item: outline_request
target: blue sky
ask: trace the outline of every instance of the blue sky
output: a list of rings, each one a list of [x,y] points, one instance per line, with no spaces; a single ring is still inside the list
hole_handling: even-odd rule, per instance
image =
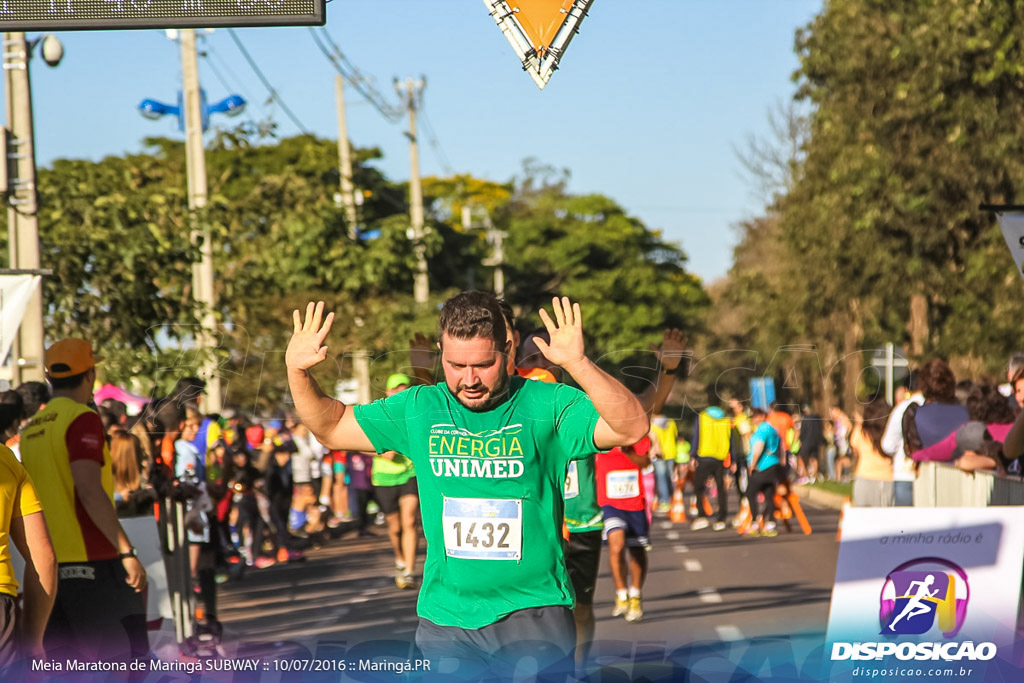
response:
[[[820,0],[597,0],[549,85],[540,92],[526,74],[480,0],[334,0],[328,6],[328,30],[352,63],[376,80],[378,91],[397,105],[391,78],[426,75],[424,110],[441,155],[421,130],[421,173],[444,176],[445,168],[502,182],[522,173],[522,161],[529,157],[571,172],[570,191],[605,194],[689,253],[689,269],[708,282],[728,272],[737,221],[758,213],[761,207],[736,155],[749,135],[768,136],[767,110],[793,95],[794,30],[807,24],[823,6]],[[55,70],[33,59],[32,72],[38,164],[45,167],[57,158],[98,158],[140,149],[144,136],[180,136],[173,120],[146,121],[136,109],[143,97],[175,102],[181,76],[179,50],[161,31],[60,32],[66,58]],[[332,69],[305,28],[249,28],[236,31],[265,75],[308,130],[331,140],[337,136]],[[278,106],[264,104],[268,95],[225,30],[205,36],[199,74],[211,101],[230,93],[221,80],[251,102],[247,115],[258,120],[272,114],[283,137],[300,132]],[[385,157],[376,164],[394,181],[408,180],[409,165],[404,123],[389,123],[351,89],[347,90],[349,137],[357,147],[379,146]]]

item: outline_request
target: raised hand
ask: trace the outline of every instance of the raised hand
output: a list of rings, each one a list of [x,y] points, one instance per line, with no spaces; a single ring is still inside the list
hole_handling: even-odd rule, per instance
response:
[[[538,338],[534,340],[541,353],[551,362],[564,368],[585,359],[580,307],[578,303],[570,304],[568,297],[554,297],[552,301],[554,322],[543,308],[538,312],[550,338],[550,343]]]
[[[683,338],[681,330],[672,328],[664,330],[662,343],[659,345],[650,345],[650,349],[654,351],[664,371],[671,372],[677,369],[685,356],[687,339]]]
[[[293,311],[293,334],[287,346],[285,358],[287,369],[307,370],[322,362],[326,357],[328,348],[323,343],[331,328],[334,318],[333,312],[323,317],[324,301],[315,303],[309,302],[303,319],[297,309]]]

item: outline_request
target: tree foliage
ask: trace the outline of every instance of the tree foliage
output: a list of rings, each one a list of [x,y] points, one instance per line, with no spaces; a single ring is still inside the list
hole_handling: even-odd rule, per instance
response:
[[[291,329],[291,311],[311,300],[324,300],[337,317],[329,342],[332,360],[317,373],[326,389],[352,373],[352,352],[369,352],[374,386],[382,386],[385,375],[408,363],[407,343],[415,332],[434,334],[438,305],[457,290],[490,282],[492,268],[481,264],[490,253],[484,230],[464,229],[463,206],[507,232],[505,265],[509,296],[525,315],[524,328],[539,324],[535,311],[557,292],[583,302],[593,354],[645,347],[666,325],[694,327],[706,299],[698,281],[685,271],[685,255],[604,196],[569,194],[564,182],[548,182],[540,165],[527,166],[524,178],[502,183],[466,175],[425,180],[426,242],[432,297],[425,307],[412,302],[414,257],[405,184],[392,182],[374,167],[378,149],[355,150],[354,182],[362,196],[355,239],[335,198],[339,184],[336,143],[310,136],[265,141],[255,130],[218,131],[207,150],[208,205],[190,216],[187,205],[184,144],[160,137],[144,141],[143,153],[94,161],[61,160],[39,173],[42,266],[56,271],[44,287],[47,342],[70,334],[90,339],[105,357],[103,379],[131,386],[137,391],[165,393],[179,376],[194,374],[203,365],[193,346],[202,312],[193,302],[192,269],[201,253],[189,235],[197,228],[209,229],[213,243],[219,369],[226,388],[225,402],[259,412],[272,412],[287,402],[283,355]]]
[[[909,347],[920,346],[920,356],[980,357],[993,373],[1018,344],[1017,322],[1024,313],[1019,281],[992,214],[978,210],[981,203],[1018,203],[1024,177],[1022,121],[1024,110],[1023,2],[964,3],[953,0],[834,0],[796,37],[798,98],[812,105],[809,135],[787,190],[767,209],[785,260],[774,286],[764,291],[750,318],[773,321],[763,346],[802,343],[846,353],[851,367],[844,374],[846,404],[851,403],[863,350],[890,341]],[[765,272],[746,273],[740,265],[758,231],[747,231],[737,253],[726,299],[756,298],[750,283]],[[927,337],[910,325],[910,302],[915,295],[927,302]]]

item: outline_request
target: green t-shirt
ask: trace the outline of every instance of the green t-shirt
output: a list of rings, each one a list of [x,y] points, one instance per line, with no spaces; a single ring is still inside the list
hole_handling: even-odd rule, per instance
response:
[[[596,453],[592,437],[599,417],[589,398],[577,388],[513,378],[508,399],[486,412],[473,412],[461,405],[444,384],[417,386],[371,404],[355,407],[355,419],[378,452],[393,450],[407,455],[416,466],[424,531],[428,547],[417,615],[439,625],[475,629],[487,626],[520,609],[558,605],[573,606],[574,598],[564,561],[561,537],[564,480],[569,461]]]
[[[404,455],[396,454],[393,460],[378,456],[373,457],[371,476],[371,484],[376,487],[390,487],[402,485],[415,476],[415,469],[411,460]]]
[[[564,491],[565,507],[565,523],[570,533],[603,530],[603,511],[597,502],[594,455],[586,458],[569,462]]]

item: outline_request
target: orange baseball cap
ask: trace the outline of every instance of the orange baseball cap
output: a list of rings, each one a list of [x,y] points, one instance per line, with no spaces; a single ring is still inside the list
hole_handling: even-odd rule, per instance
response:
[[[45,351],[45,367],[48,376],[52,378],[64,378],[82,374],[95,366],[103,357],[94,355],[91,345],[88,341],[76,338],[67,338],[54,343]]]

